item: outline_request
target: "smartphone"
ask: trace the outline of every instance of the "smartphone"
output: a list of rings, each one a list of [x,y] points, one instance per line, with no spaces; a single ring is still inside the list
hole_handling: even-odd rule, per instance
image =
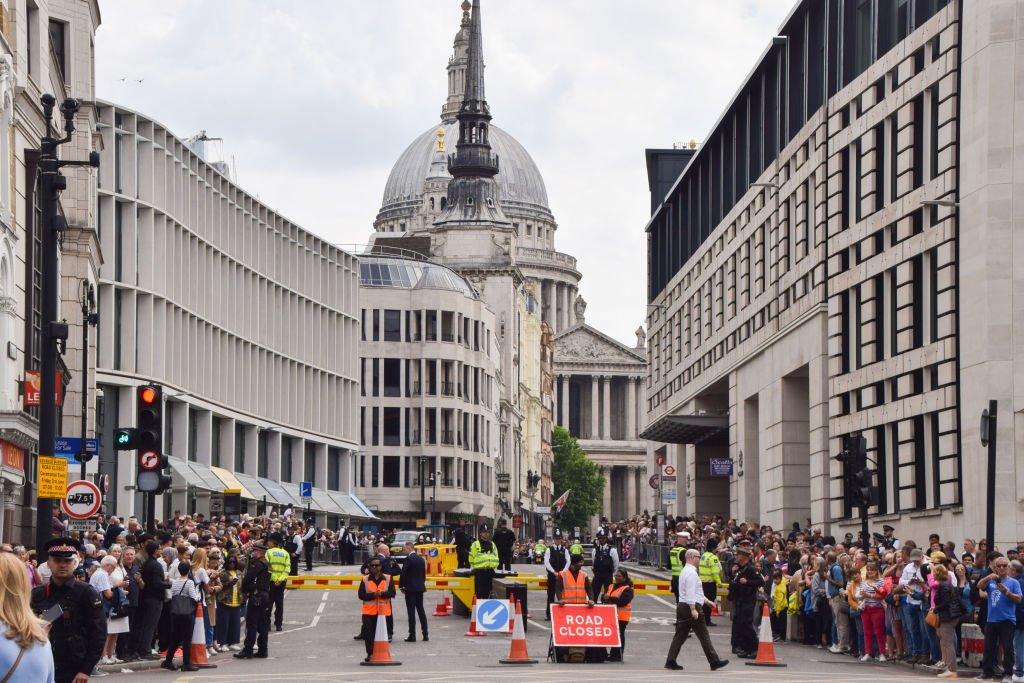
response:
[[[60,604],[55,604],[44,612],[41,617],[46,622],[52,624],[64,614]]]

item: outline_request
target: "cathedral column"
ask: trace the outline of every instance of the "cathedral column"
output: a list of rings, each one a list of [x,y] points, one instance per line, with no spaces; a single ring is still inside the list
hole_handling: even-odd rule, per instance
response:
[[[559,398],[559,425],[568,429],[569,425],[569,393],[570,375],[561,375],[561,384]]]
[[[601,473],[605,480],[605,484],[603,493],[602,510],[602,515],[611,520],[611,494],[613,471],[613,467],[607,466],[601,467]]]
[[[589,439],[599,439],[599,399],[598,384],[599,378],[595,375],[590,375],[591,395],[590,415],[591,419]]]
[[[637,395],[636,388],[637,378],[630,376],[627,379],[626,389],[627,387],[626,406],[626,428],[625,439],[630,440],[637,439],[636,428]]]
[[[557,331],[560,332],[568,328],[568,311],[569,307],[568,302],[568,285],[565,283],[558,283],[558,295],[557,299],[559,308],[557,321],[558,325]]]
[[[626,500],[626,507],[625,518],[631,516],[637,513],[636,476],[637,468],[633,466],[628,466],[625,468]]]
[[[605,440],[612,440],[611,427],[611,391],[612,375],[606,375],[602,377],[603,387],[603,399],[602,414],[603,418],[602,431],[602,438]]]
[[[575,312],[575,304],[577,293],[576,287],[568,287],[568,294],[569,304],[567,308],[568,319],[570,327],[576,325],[577,323]]]
[[[548,300],[549,302],[546,316],[545,316],[544,320],[553,331],[556,327],[557,303],[558,304],[556,283],[552,280],[548,280]]]

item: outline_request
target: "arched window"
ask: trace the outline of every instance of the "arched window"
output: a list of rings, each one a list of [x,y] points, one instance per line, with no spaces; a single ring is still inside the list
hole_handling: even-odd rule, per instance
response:
[[[435,201],[434,197],[430,197],[429,202],[431,212],[435,209]]]
[[[446,207],[447,204],[446,197],[441,197],[440,204],[440,209],[443,211]]]
[[[474,203],[473,197],[467,197],[466,200],[466,205],[471,207]]]

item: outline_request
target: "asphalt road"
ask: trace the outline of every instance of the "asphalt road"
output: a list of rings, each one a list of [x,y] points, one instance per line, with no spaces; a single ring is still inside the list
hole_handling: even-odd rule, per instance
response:
[[[461,617],[429,618],[430,642],[404,643],[407,629],[404,602],[396,600],[395,639],[391,646],[392,657],[403,664],[395,667],[363,667],[358,664],[366,656],[362,642],[351,639],[359,629],[359,605],[354,591],[299,591],[287,593],[284,630],[271,633],[269,660],[237,660],[223,654],[213,659],[219,668],[193,673],[168,672],[162,669],[113,674],[104,680],[158,681],[188,683],[283,681],[372,681],[376,683],[511,680],[561,683],[578,680],[601,681],[655,681],[711,679],[712,674],[695,637],[686,642],[678,660],[686,669],[675,673],[662,668],[673,632],[674,611],[671,601],[658,596],[637,596],[633,612],[634,619],[627,631],[626,663],[586,664],[555,664],[544,661],[550,634],[543,616],[543,592],[530,591],[531,620],[527,637],[530,655],[541,662],[535,665],[505,666],[497,662],[509,652],[508,636],[464,637],[469,621]],[[771,680],[789,683],[818,683],[822,680],[881,683],[919,679],[935,675],[892,664],[868,664],[805,646],[784,644],[776,647],[776,656],[789,666],[775,669],[751,668],[729,655],[728,619],[722,619],[711,635],[720,654],[732,658],[729,666],[713,674],[719,679]],[[438,592],[427,592],[427,611],[432,613]],[[336,566],[316,573],[347,573]]]

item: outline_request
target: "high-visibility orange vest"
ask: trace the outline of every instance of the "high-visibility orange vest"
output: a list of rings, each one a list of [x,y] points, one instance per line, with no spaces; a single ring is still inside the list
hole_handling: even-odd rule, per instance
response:
[[[378,598],[371,601],[364,601],[362,607],[362,615],[367,616],[376,616],[380,615],[391,616],[392,614],[391,600],[388,598]],[[368,575],[363,577],[364,588],[367,593],[382,592],[388,591],[392,576],[388,575],[383,575],[382,579],[376,582]]]
[[[618,621],[623,621],[628,622],[631,620],[632,600],[630,603],[624,606],[617,606],[617,617]],[[617,588],[613,588],[608,591],[609,598],[618,598],[630,586],[624,582],[622,585]]]
[[[576,578],[569,569],[565,569],[560,574],[563,584],[562,597],[562,601],[568,604],[585,604],[588,600],[588,596],[586,590],[586,578],[585,573],[581,570]]]

